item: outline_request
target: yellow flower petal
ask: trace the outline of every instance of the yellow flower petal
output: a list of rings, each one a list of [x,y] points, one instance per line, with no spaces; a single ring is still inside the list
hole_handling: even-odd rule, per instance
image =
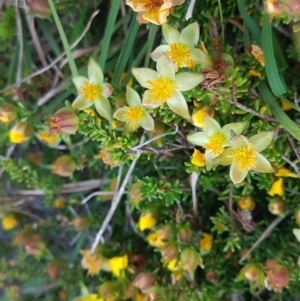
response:
[[[203,237],[200,241],[200,247],[201,251],[210,251],[212,247],[213,242],[213,238],[212,235],[205,233],[203,233]]]
[[[121,275],[121,271],[127,268],[128,266],[128,257],[127,255],[123,255],[125,256],[114,257],[108,260],[108,264],[113,274],[118,277]]]
[[[284,185],[283,178],[279,178],[278,180],[273,183],[269,191],[268,192],[269,195],[272,196],[278,195],[279,196],[283,196],[285,192],[284,189]]]
[[[205,155],[200,152],[199,150],[195,149],[194,148],[194,152],[191,159],[191,163],[197,166],[201,167],[205,166]]]
[[[298,178],[298,175],[296,173],[292,172],[289,170],[283,167],[281,168],[280,168],[276,171],[275,175],[278,177],[287,177]]]
[[[142,215],[140,216],[138,224],[140,231],[145,231],[143,230],[149,229],[155,226],[157,222],[157,220],[154,214],[150,212],[145,212],[147,213],[142,213]]]
[[[255,58],[255,59],[259,61],[261,65],[262,66],[264,67],[265,66],[264,55],[262,50],[259,46],[255,45],[251,45],[251,53]]]

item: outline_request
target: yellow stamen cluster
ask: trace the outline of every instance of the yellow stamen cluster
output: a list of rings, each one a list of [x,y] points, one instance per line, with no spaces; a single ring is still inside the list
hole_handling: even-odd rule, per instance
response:
[[[86,80],[80,88],[80,92],[86,101],[87,100],[91,102],[94,102],[96,98],[98,98],[101,94],[101,87],[97,85],[92,82],[88,82]]]
[[[166,53],[174,63],[175,64],[177,68],[179,68],[187,66],[192,66],[195,64],[193,60],[192,60],[190,56],[190,52],[189,47],[180,43],[174,43],[169,45],[170,49],[170,50],[166,52]]]
[[[204,145],[204,149],[205,148],[211,152],[213,156],[217,157],[218,156],[223,152],[225,144],[226,144],[226,138],[224,134],[220,132],[221,133],[217,133],[210,137],[210,139],[208,143]]]
[[[245,147],[241,147],[237,149],[229,156],[227,157],[232,157],[235,164],[236,163],[238,166],[240,171],[243,172],[247,169],[249,170],[255,167],[256,165],[256,156],[257,154],[255,150],[254,149],[252,144],[249,144],[249,145]]]
[[[123,114],[122,118],[127,122],[136,123],[141,120],[144,116],[144,112],[142,108],[140,107],[131,107],[133,108],[128,108],[126,109],[126,113]]]
[[[147,83],[152,87],[148,90],[152,94],[153,100],[154,102],[159,103],[162,105],[169,99],[172,97],[175,92],[176,89],[174,80],[161,76],[160,76],[156,79],[152,81],[148,79]]]

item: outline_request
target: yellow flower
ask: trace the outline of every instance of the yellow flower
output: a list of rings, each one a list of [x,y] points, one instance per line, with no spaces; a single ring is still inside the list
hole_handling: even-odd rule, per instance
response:
[[[76,297],[76,298],[71,301],[104,301],[104,299],[100,298],[99,299],[97,294],[88,294],[90,295]]]
[[[146,238],[146,239],[151,246],[159,248],[163,246],[164,244],[163,240],[164,240],[162,236],[154,232],[152,233],[150,233]]]
[[[113,117],[123,122],[126,122],[124,129],[124,133],[129,133],[134,131],[138,128],[141,127],[148,131],[154,131],[154,121],[152,117],[148,114],[142,106],[140,97],[138,93],[128,85],[127,86],[126,93],[126,97],[129,107],[125,106],[126,107],[119,108],[115,113]]]
[[[201,251],[210,251],[212,247],[213,242],[213,238],[212,235],[205,233],[203,233],[203,237],[200,241],[200,247]]]
[[[17,115],[17,111],[15,106],[11,104],[8,103],[3,105],[0,108],[0,122],[4,123],[8,123],[16,119]]]
[[[262,78],[262,77],[261,73],[256,71],[252,69],[250,70],[249,71],[249,75],[251,76],[255,76],[260,78],[261,80]]]
[[[121,271],[127,268],[128,266],[128,257],[127,255],[123,255],[125,256],[114,257],[108,260],[108,264],[113,274],[118,277],[121,275]]]
[[[283,167],[280,168],[279,167],[275,174],[275,176],[280,177],[287,177],[298,178],[298,175],[296,173],[292,172],[289,170]]]
[[[191,163],[197,166],[201,167],[205,166],[205,155],[200,152],[199,150],[195,149],[194,148],[194,152],[191,159]]]
[[[4,230],[10,230],[14,228],[18,225],[18,220],[12,215],[10,215],[3,218],[2,222],[2,226]]]
[[[167,267],[168,270],[172,272],[176,272],[180,270],[179,264],[177,260],[176,259],[172,259],[172,260],[168,262]]]
[[[102,267],[102,266],[106,264],[106,258],[104,258],[101,254],[97,253],[92,254],[90,250],[81,250],[80,252],[83,257],[81,261],[81,264],[83,268],[88,270],[88,274],[93,276],[99,273]]]
[[[285,192],[284,189],[284,183],[283,178],[279,178],[278,180],[273,183],[269,191],[268,192],[269,195],[272,196],[278,195],[279,196],[283,196]]]
[[[205,154],[205,159],[206,169],[209,170],[218,165],[212,160],[217,157],[223,153],[225,147],[230,145],[231,132],[233,131],[236,135],[240,134],[245,127],[246,123],[242,122],[238,123],[232,123],[225,125],[222,129],[216,120],[208,116],[204,116],[203,121],[203,131],[192,134],[187,136],[187,140],[192,143],[196,145],[204,147],[206,149]]]
[[[88,78],[81,76],[77,76],[72,79],[75,86],[77,90],[78,96],[74,101],[72,105],[74,109],[84,110],[88,108],[93,104],[95,104],[96,111],[103,117],[110,121],[112,120],[111,115],[111,107],[110,103],[107,98],[111,95],[113,90],[111,85],[107,83],[104,83],[104,78],[103,73],[100,67],[96,61],[90,58],[88,65]]]
[[[59,197],[55,199],[53,205],[54,208],[56,209],[60,209],[65,207],[66,203],[64,199],[65,198]]]
[[[140,24],[146,23],[150,22],[157,25],[160,25],[167,22],[167,18],[169,14],[173,11],[173,6],[182,4],[185,0],[142,0],[144,1],[138,0],[126,0],[126,4],[130,6],[134,10],[132,11],[138,12],[137,19]]]
[[[241,197],[241,198],[238,202],[238,207],[242,210],[250,210],[254,209],[255,205],[255,203],[252,197],[248,195],[249,196],[245,196]]]
[[[134,298],[134,301],[143,301],[145,299],[145,295],[140,293],[137,293]]]
[[[155,226],[157,222],[157,220],[155,214],[150,212],[143,212],[140,217],[138,222],[138,226],[140,230],[141,231],[145,231],[143,230],[149,229]]]
[[[261,65],[262,66],[264,67],[265,66],[264,55],[262,50],[259,46],[255,45],[251,45],[251,53],[255,58]]]
[[[143,96],[142,104],[145,108],[154,109],[162,106],[166,103],[171,111],[186,119],[190,119],[190,116],[187,104],[182,92],[191,90],[205,79],[204,75],[188,72],[181,72],[176,74],[176,68],[170,58],[164,54],[157,59],[157,64],[156,66],[157,72],[151,69],[145,68],[133,68],[132,72],[134,76],[140,84],[147,89]]]
[[[262,132],[258,134],[253,136],[248,140],[245,136],[241,135],[235,136],[232,141],[232,147],[226,149],[221,155],[218,159],[218,163],[226,166],[231,164],[230,173],[230,177],[234,184],[241,183],[246,177],[249,171],[253,170],[258,172],[269,173],[275,172],[274,171],[270,163],[260,152],[267,148],[272,141],[274,136],[274,132],[270,131],[271,132]]]
[[[25,142],[31,137],[33,132],[32,127],[28,124],[24,122],[20,122],[16,124],[15,124],[9,133],[10,142],[18,144],[21,143]]]
[[[150,55],[153,60],[156,61],[164,54],[165,54],[169,57],[176,67],[176,69],[185,67],[189,68],[193,68],[196,64],[200,64],[202,68],[208,68],[212,67],[212,60],[210,56],[206,53],[198,48],[193,48],[197,43],[198,45],[200,28],[196,21],[195,23],[190,24],[181,31],[181,33],[166,23],[162,25],[162,32],[164,38],[168,44],[158,46]]]

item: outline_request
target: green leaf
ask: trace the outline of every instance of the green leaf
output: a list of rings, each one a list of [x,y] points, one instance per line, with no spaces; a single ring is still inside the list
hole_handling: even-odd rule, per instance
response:
[[[296,124],[286,115],[280,107],[275,98],[265,83],[266,82],[261,82],[258,88],[261,95],[266,104],[269,106],[271,111],[275,117],[292,136],[299,141],[300,141],[300,130]]]
[[[271,89],[275,96],[279,96],[286,93],[286,87],[285,83],[278,70],[275,58],[273,44],[271,23],[269,22],[268,15],[264,13],[263,17],[262,36],[262,48],[264,53],[265,63],[265,67],[267,76]]]

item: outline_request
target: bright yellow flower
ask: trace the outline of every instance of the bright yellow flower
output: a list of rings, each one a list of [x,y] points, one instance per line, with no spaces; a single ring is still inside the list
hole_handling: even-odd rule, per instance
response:
[[[97,294],[88,294],[90,295],[76,297],[76,298],[71,301],[104,301],[104,299],[100,298],[99,299]]]
[[[281,102],[281,108],[283,111],[287,111],[293,109],[293,108],[290,104],[283,100]]]
[[[255,76],[260,78],[261,80],[262,78],[262,77],[261,73],[256,71],[252,69],[250,70],[249,71],[249,75],[251,76]]]
[[[137,19],[140,24],[146,23],[150,22],[157,25],[160,25],[167,22],[167,18],[169,14],[173,11],[173,6],[181,4],[185,1],[183,0],[142,0],[144,1],[138,0],[126,0],[126,4],[130,6],[134,10],[132,11],[138,12]]]
[[[10,215],[3,218],[2,222],[2,226],[4,230],[10,230],[14,228],[18,225],[18,220],[12,215]]]
[[[200,241],[200,247],[201,251],[210,251],[212,247],[213,242],[213,238],[212,235],[205,233],[203,233],[203,237]]]
[[[108,260],[108,264],[113,274],[118,277],[121,275],[121,271],[127,268],[128,266],[128,257],[127,255],[123,255],[125,256],[114,257]]]
[[[155,214],[150,212],[143,212],[140,217],[138,222],[138,226],[140,230],[141,231],[145,231],[143,230],[149,229],[155,226],[157,222],[157,220]]]
[[[251,53],[255,58],[261,65],[262,66],[264,67],[265,66],[264,55],[262,50],[259,46],[255,45],[251,45]]]
[[[159,248],[163,246],[164,244],[164,238],[160,235],[154,232],[152,233],[150,233],[146,238],[146,239],[151,246]]]
[[[194,148],[194,152],[191,159],[191,163],[197,166],[201,167],[205,166],[205,155],[200,152],[199,150],[195,149]]]
[[[44,130],[46,131],[41,131],[37,133],[38,140],[39,139],[49,145],[47,146],[53,147],[57,146],[60,143],[61,139],[59,134],[57,133],[52,133],[49,131],[48,131]]]
[[[172,272],[176,272],[180,270],[180,268],[177,260],[176,259],[172,259],[172,260],[168,262],[167,267],[168,270]]]
[[[280,177],[287,177],[298,178],[298,175],[296,173],[292,172],[286,168],[282,167],[280,168],[278,168],[277,172],[276,170],[275,176]]]
[[[268,192],[269,195],[272,196],[278,195],[279,196],[283,196],[285,192],[284,189],[284,183],[283,178],[279,178],[278,180],[273,183],[269,191]]]
[[[145,295],[141,293],[137,293],[134,298],[134,301],[143,301],[145,299]]]

